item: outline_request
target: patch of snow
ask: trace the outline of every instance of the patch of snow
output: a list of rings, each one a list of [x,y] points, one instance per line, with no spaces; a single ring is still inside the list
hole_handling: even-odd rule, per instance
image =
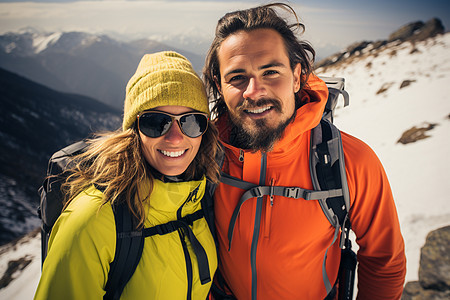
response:
[[[63,34],[60,32],[56,32],[49,35],[36,35],[33,40],[33,47],[36,54],[37,54],[45,50],[48,46],[53,44],[57,42],[61,36]]]
[[[23,118],[17,115],[18,114],[11,113],[11,117],[12,117],[20,122],[25,124],[26,122]]]
[[[41,269],[40,244],[41,243],[40,234],[32,234],[28,235],[13,244],[8,244],[0,247],[0,278],[3,277],[8,266],[8,262],[18,260],[25,257],[33,260],[26,267],[24,270],[13,273],[12,276],[13,280],[4,288],[0,290],[0,299],[15,299],[19,300],[28,299],[32,299],[39,281]]]
[[[7,53],[11,53],[17,46],[15,42],[11,42],[11,43],[5,46],[5,52]]]

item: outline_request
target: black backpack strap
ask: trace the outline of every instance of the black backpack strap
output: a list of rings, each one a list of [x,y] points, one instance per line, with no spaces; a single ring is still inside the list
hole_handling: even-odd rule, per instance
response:
[[[205,220],[206,220],[209,228],[213,236],[214,240],[216,240],[216,234],[214,220],[214,193],[217,186],[217,184],[215,184],[207,180],[206,183],[205,192],[204,196],[201,200],[202,209],[204,213]]]
[[[144,236],[141,231],[134,231],[133,222],[133,218],[128,208],[125,203],[120,203],[113,208],[115,217],[117,238],[116,239],[116,249],[114,259],[110,266],[110,271],[108,275],[108,280],[105,289],[106,293],[103,299],[119,299],[125,286],[131,278],[141,258],[144,245]]]
[[[342,277],[343,269],[347,269],[346,280],[339,280],[339,294],[345,289],[350,297],[353,292],[354,274],[356,263],[356,257],[354,253],[351,249],[351,244],[349,237],[351,226],[348,214],[350,207],[350,199],[346,175],[344,157],[341,135],[338,129],[328,120],[322,119],[319,125],[311,131],[310,170],[314,188],[318,190],[337,189],[341,189],[343,193],[339,196],[319,199],[319,202],[326,217],[335,229],[335,234],[333,240],[327,249],[324,256],[322,268],[323,280],[328,294],[333,293],[333,288],[328,277],[326,270],[326,262],[328,250],[337,240],[339,231],[341,232],[340,241],[341,255],[340,278]]]
[[[322,119],[319,125],[312,130],[311,135],[310,166],[311,177],[314,189],[321,191],[333,189],[338,189],[342,191],[342,194],[336,197],[320,198],[319,202],[325,215],[334,228],[338,226],[342,229],[343,237],[339,247],[344,248],[345,235],[350,227],[348,217],[348,212],[350,208],[350,198],[346,176],[344,156],[341,137],[339,130],[330,121]]]
[[[203,210],[197,210],[196,212],[187,215],[179,220],[175,220],[171,221],[151,227],[143,229],[143,233],[144,237],[152,236],[157,234],[160,235],[164,235],[185,227],[185,225],[193,225],[193,222],[202,218],[204,214]]]
[[[214,194],[218,184],[211,182],[207,177],[204,197],[202,199],[202,208],[204,212],[204,216],[207,222],[214,239],[216,242],[216,233],[214,219]],[[219,166],[219,170],[221,170],[224,162],[225,158],[224,146],[219,142],[219,148],[216,155],[215,160]]]

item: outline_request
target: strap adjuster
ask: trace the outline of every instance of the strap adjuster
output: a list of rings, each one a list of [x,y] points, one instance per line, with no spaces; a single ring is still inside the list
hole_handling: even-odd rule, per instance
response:
[[[285,190],[285,197],[295,198],[296,199],[300,198],[300,193],[302,189],[297,187],[287,187]]]
[[[261,186],[258,186],[256,187],[251,189],[251,193],[253,197],[258,198],[264,195],[263,194],[262,192],[261,194],[260,187]]]

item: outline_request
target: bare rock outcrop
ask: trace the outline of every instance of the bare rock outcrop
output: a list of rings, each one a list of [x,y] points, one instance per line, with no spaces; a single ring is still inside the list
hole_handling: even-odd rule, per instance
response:
[[[411,23],[403,26],[389,36],[388,41],[389,42],[397,40],[405,41],[410,40],[422,40],[444,33],[444,27],[440,19],[432,18],[428,22],[424,23],[421,21]]]
[[[412,22],[401,27],[392,33],[390,35],[387,40],[372,41],[363,41],[355,43],[338,53],[332,55],[315,63],[314,68],[317,69],[319,68],[337,64],[356,57],[368,52],[373,53],[384,46],[390,43],[399,43],[408,42],[412,43],[424,40],[445,32],[445,29],[440,19],[436,18],[433,18],[425,23],[421,21]]]
[[[406,284],[401,300],[445,300],[450,299],[450,226],[447,226],[433,231],[428,234],[425,245],[421,248],[421,254],[419,272],[419,281],[409,282]]]

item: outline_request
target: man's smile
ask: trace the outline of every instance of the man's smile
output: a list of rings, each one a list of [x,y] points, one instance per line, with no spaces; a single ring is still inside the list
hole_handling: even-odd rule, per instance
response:
[[[246,113],[255,114],[260,114],[273,108],[273,106],[264,106],[266,107],[261,107],[252,109],[248,109],[244,110]]]

